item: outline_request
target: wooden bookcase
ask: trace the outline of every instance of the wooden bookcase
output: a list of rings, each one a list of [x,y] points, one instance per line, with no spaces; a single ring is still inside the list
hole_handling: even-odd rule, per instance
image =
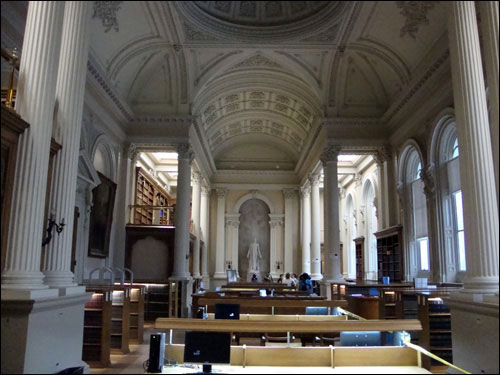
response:
[[[93,292],[91,299],[85,304],[84,317],[83,347],[82,352],[82,360],[88,363],[90,367],[108,367],[110,364],[110,352],[112,305],[112,288],[102,287],[104,288],[87,287],[87,292]]]
[[[146,286],[142,285],[131,285],[130,310],[129,342],[135,344],[143,344],[144,324],[144,302]]]
[[[363,280],[365,279],[364,258],[364,240],[365,240],[363,236],[356,238],[353,240],[355,244],[356,266],[356,280]]]
[[[175,317],[179,316],[177,312],[178,306],[178,301],[177,282],[168,282],[166,283],[149,283],[145,284],[144,301],[144,321],[153,322],[159,317]]]
[[[173,200],[163,188],[159,186],[149,174],[140,167],[136,167],[136,186],[135,205],[153,206],[164,206],[166,207],[173,204]],[[172,219],[168,210],[157,210],[157,212],[151,208],[135,208],[134,219],[134,224],[153,225],[168,225],[172,223]]]
[[[111,353],[116,354],[127,354],[129,351],[129,341],[130,319],[130,302],[131,288],[128,286],[113,286],[112,307],[112,317],[110,337],[111,337],[110,343]]]
[[[379,319],[397,319],[396,308],[396,289],[389,288],[387,289],[379,289]]]
[[[436,355],[452,363],[453,357],[452,352],[451,314],[448,307],[443,301],[441,297],[448,295],[449,292],[438,291],[432,292],[421,292],[417,294],[418,310],[418,317],[422,325],[422,330],[419,337],[419,345]],[[442,367],[443,365],[439,362],[426,356],[422,356],[422,366],[429,370],[435,366]]]
[[[404,280],[403,245],[402,230],[402,226],[398,225],[375,233],[374,234],[377,239],[377,252],[378,274],[378,279],[380,283],[382,281],[382,277],[386,276],[390,277],[390,282],[400,282]]]

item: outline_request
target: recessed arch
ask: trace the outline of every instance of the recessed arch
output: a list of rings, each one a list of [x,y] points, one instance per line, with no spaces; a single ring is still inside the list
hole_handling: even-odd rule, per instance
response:
[[[239,213],[241,206],[247,201],[251,199],[259,199],[266,203],[266,204],[269,208],[271,214],[276,214],[274,206],[269,198],[264,194],[258,191],[252,191],[242,196],[235,204],[233,212],[235,213]]]

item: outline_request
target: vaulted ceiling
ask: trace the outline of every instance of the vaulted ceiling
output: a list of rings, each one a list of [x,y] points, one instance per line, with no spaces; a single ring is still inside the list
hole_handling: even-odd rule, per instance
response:
[[[391,1],[387,2],[267,1],[195,1],[191,2],[131,1],[127,2],[94,2],[91,42],[91,59],[95,70],[102,78],[129,119],[149,117],[191,115],[196,118],[217,169],[276,169],[293,170],[304,157],[324,117],[381,119],[412,89],[412,82],[443,54],[442,40],[446,38],[446,5],[442,2]]]

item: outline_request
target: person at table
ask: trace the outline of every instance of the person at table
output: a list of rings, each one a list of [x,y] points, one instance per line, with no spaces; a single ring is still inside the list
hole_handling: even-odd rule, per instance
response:
[[[292,287],[293,281],[289,272],[288,271],[285,275],[285,277],[282,283],[290,287]]]

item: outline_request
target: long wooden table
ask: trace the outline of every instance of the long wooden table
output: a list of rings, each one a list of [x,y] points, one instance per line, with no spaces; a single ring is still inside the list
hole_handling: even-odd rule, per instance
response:
[[[299,321],[255,320],[231,320],[219,319],[209,320],[182,318],[157,318],[155,322],[155,328],[162,329],[176,329],[200,331],[241,332],[294,332],[302,333],[325,332],[362,331],[418,331],[422,330],[422,326],[419,320],[415,319],[373,320],[355,321],[357,320],[329,321],[305,320]]]

